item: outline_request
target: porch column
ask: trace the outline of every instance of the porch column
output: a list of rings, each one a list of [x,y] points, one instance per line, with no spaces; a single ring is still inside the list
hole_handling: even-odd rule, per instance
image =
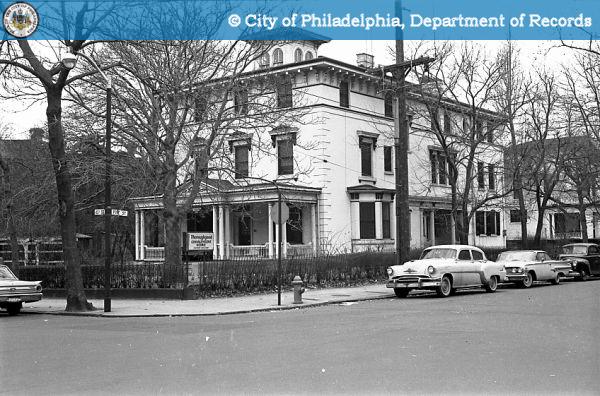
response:
[[[311,241],[313,249],[313,252],[316,256],[317,252],[317,232],[316,211],[316,204],[311,204],[310,209],[311,207]]]
[[[268,252],[269,258],[273,258],[273,223],[272,214],[271,212],[273,207],[273,203],[269,201],[268,206],[268,222],[267,226],[268,234]]]
[[[282,227],[282,257],[285,258],[287,257],[287,222],[285,222],[281,225]]]
[[[225,256],[224,257],[225,248],[224,243],[225,239],[224,230],[225,232],[224,221],[224,210],[223,205],[219,205],[218,211],[219,213],[219,258],[224,260]]]
[[[139,260],[140,252],[140,219],[139,212],[137,209],[134,213],[135,221],[135,261]]]
[[[212,221],[213,243],[213,257],[215,260],[218,256],[218,244],[217,246],[218,240],[218,212],[217,207],[216,205],[212,205],[212,216],[213,214]]]
[[[375,204],[375,238],[378,239],[382,239],[383,237],[382,212],[382,202],[380,201],[376,201]]]
[[[350,218],[351,224],[351,239],[355,240],[360,238],[360,209],[358,201],[351,201],[350,205],[351,219]]]
[[[435,211],[432,209],[429,214],[430,221],[429,222],[429,232],[430,236],[431,244],[434,245],[436,244],[435,235]],[[453,228],[452,225],[451,228]],[[450,231],[453,232],[455,231]]]
[[[279,229],[280,225],[277,223],[275,223],[275,251],[276,257],[279,257]]]
[[[139,248],[140,252],[139,256],[140,260],[144,260],[145,258],[145,213],[142,209],[140,212],[140,244]]]
[[[225,206],[224,210],[225,218],[225,257],[228,258],[230,257],[231,231],[230,212],[230,206]]]

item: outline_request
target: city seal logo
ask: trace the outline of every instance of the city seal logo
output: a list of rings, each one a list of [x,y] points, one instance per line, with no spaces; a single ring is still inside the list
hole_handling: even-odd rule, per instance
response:
[[[6,31],[11,35],[17,38],[26,38],[32,35],[38,27],[39,21],[39,17],[37,12],[34,7],[27,3],[23,2],[17,2],[7,7],[4,12],[3,17],[3,24]]]

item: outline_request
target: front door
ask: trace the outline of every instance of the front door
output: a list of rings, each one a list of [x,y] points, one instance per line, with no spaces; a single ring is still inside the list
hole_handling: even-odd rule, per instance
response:
[[[247,246],[252,244],[252,218],[249,216],[241,216],[238,221],[238,245],[243,246]]]

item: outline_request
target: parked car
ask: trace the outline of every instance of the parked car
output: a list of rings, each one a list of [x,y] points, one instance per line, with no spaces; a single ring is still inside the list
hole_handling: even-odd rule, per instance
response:
[[[22,303],[33,302],[38,301],[42,299],[42,287],[39,281],[20,281],[6,265],[0,265],[0,308],[6,309],[9,315],[17,315],[20,311],[22,307]]]
[[[522,287],[528,288],[532,286],[534,281],[548,281],[556,285],[560,283],[560,278],[568,276],[572,273],[572,266],[569,261],[559,260],[554,260],[549,256],[547,252],[540,250],[520,250],[516,251],[506,251],[501,253],[498,257],[496,262],[503,265],[506,270],[508,281],[516,284]]]
[[[500,282],[505,281],[506,273],[500,264],[487,260],[483,251],[477,247],[465,245],[439,245],[427,248],[423,251],[419,260],[415,260],[396,266],[388,267],[387,272],[389,277],[387,287],[393,288],[397,297],[406,297],[411,290],[420,289],[435,290],[439,297],[446,297],[452,294],[458,289],[465,288],[482,287],[489,292],[494,292]]]
[[[600,248],[597,244],[591,243],[573,243],[565,245],[561,248],[560,259],[569,260],[572,262],[574,271],[578,272],[578,278],[584,281],[588,279],[590,275],[600,275]]]

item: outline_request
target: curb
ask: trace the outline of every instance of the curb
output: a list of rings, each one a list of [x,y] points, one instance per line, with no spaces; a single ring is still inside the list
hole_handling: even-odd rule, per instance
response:
[[[337,304],[347,302],[356,302],[396,298],[393,294],[382,296],[372,296],[361,298],[352,298],[337,300],[331,300],[315,303],[291,305],[277,306],[266,308],[249,309],[243,310],[206,313],[179,313],[169,314],[165,313],[151,314],[109,314],[105,313],[101,310],[97,313],[92,313],[95,311],[81,312],[52,311],[48,312],[40,310],[22,312],[26,314],[66,316],[96,317],[111,318],[157,317],[187,317],[216,316],[242,314],[261,312],[284,311],[289,310],[302,309]]]

